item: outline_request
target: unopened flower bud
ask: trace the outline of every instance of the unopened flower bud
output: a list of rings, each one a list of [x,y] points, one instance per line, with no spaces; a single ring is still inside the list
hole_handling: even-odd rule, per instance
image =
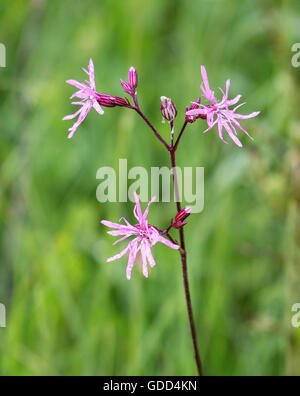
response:
[[[174,224],[173,225],[174,228],[180,228],[187,224],[187,222],[183,221],[189,217],[192,211],[192,209],[191,207],[187,207],[183,209],[176,215]]]
[[[97,97],[97,101],[101,106],[108,107],[114,107],[118,106],[122,107],[126,107],[130,106],[130,104],[128,100],[123,98],[109,95],[105,94],[99,94]]]
[[[164,96],[162,96],[161,99],[161,110],[163,118],[163,120],[166,120],[172,123],[177,115],[177,111],[176,107],[171,98],[168,98]]]
[[[121,84],[125,92],[126,93],[132,96],[136,95],[135,94],[135,89],[128,83],[121,79]]]
[[[137,87],[138,85],[138,77],[136,69],[133,67],[132,66],[129,70],[128,75],[128,82],[129,84],[132,88],[134,91]]]

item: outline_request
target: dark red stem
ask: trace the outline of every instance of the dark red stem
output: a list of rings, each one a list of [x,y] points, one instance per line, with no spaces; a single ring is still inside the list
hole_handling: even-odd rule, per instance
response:
[[[177,150],[179,143],[183,134],[188,123],[189,122],[185,121],[181,130],[174,146],[174,153]]]
[[[188,277],[187,264],[187,257],[185,245],[184,231],[183,227],[179,229],[180,239],[180,250],[185,296],[192,340],[196,364],[199,376],[203,376],[202,364],[197,343],[197,338],[195,324],[193,314]],[[180,141],[188,123],[186,120],[184,123],[174,146],[173,140],[174,126],[171,125],[172,130],[171,135],[171,145],[168,145],[167,143],[143,113],[140,109],[136,95],[133,98],[135,106],[130,106],[131,109],[135,110],[152,130],[156,136],[166,148],[170,154],[173,171],[173,176],[177,210],[178,213],[182,210],[179,196],[177,172],[176,171],[176,158],[175,154]],[[171,241],[175,242],[167,229],[166,234]]]
[[[156,136],[166,148],[169,152],[170,151],[170,147],[167,143],[163,138],[152,124],[143,113],[140,109],[136,98],[134,98],[135,103],[135,107],[130,107],[137,112],[146,123],[152,130]]]
[[[187,264],[187,257],[185,245],[184,231],[183,227],[179,229],[180,239],[180,243],[181,249],[180,253],[181,257],[183,278],[185,294],[186,301],[189,321],[194,351],[195,359],[198,371],[199,376],[203,376],[202,364],[201,362],[199,350],[198,348],[196,331],[192,307],[188,277]],[[174,185],[175,191],[177,210],[179,212],[182,210],[181,205],[179,198],[178,183],[176,169],[176,163],[175,150],[171,150],[170,153],[173,172]],[[186,125],[185,125],[183,130],[185,129]]]

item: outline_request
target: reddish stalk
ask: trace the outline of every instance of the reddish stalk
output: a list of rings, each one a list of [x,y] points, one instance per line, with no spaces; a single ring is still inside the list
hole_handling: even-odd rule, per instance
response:
[[[187,262],[187,256],[185,244],[184,230],[183,227],[179,229],[180,239],[180,247],[181,245],[180,254],[181,258],[183,279],[186,303],[192,341],[194,352],[195,360],[199,376],[203,376],[203,372],[197,340],[196,330],[192,307],[188,277]],[[176,156],[175,154],[183,134],[188,123],[186,120],[184,123],[178,137],[174,145],[174,126],[171,122],[171,147],[167,143],[139,108],[138,102],[136,97],[134,97],[135,107],[130,107],[137,112],[152,130],[157,138],[164,144],[170,155],[173,172],[173,178],[176,202],[177,208],[177,212],[180,212],[182,208],[179,195],[178,181],[176,169]],[[169,233],[170,227],[166,232],[166,234],[170,240],[174,242],[174,240]]]
[[[183,278],[185,294],[186,301],[189,321],[192,340],[193,344],[195,359],[199,376],[203,376],[203,372],[201,360],[197,342],[197,338],[195,325],[190,294],[190,290],[189,286],[187,266],[187,257],[185,245],[184,231],[183,227],[179,229],[180,237],[180,243],[181,249],[180,253],[181,257]],[[173,176],[175,192],[176,199],[177,211],[180,212],[182,208],[179,198],[178,184],[176,168],[176,161],[175,150],[172,149],[170,152],[171,160],[173,171]]]

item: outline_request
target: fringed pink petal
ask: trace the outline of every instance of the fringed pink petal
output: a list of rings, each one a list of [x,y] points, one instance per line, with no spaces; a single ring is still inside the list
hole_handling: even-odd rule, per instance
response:
[[[234,142],[237,146],[242,147],[243,147],[243,146],[239,139],[235,135],[228,124],[229,123],[224,122],[223,125],[225,129],[230,137]]]
[[[70,79],[72,80],[68,80],[65,82],[73,86],[74,86],[80,90],[84,90],[88,87],[85,84],[81,83],[76,80]]]
[[[91,89],[96,90],[95,77],[95,71],[94,64],[92,59],[90,59],[89,65],[88,70],[89,68],[89,73],[90,79]]]
[[[219,120],[218,123],[218,130],[220,139],[226,144],[230,144],[223,138],[223,124],[222,120]]]
[[[151,268],[153,268],[156,264],[156,263],[153,257],[150,245],[148,241],[146,241],[145,247],[146,251],[146,255]]]
[[[130,245],[129,249],[130,251],[127,268],[126,269],[126,275],[128,280],[132,279],[131,278],[131,274],[136,258],[138,250],[138,245],[139,239],[137,238],[131,242],[130,242],[129,246]]]
[[[81,109],[76,112],[76,113],[69,115],[66,116],[62,119],[65,120],[71,120],[75,118],[80,114],[81,110]]]
[[[151,201],[149,202],[145,211],[142,217],[143,218],[143,222],[145,222],[149,213],[149,209],[152,203],[156,201],[156,197],[152,197]]]
[[[134,209],[134,214],[136,218],[139,222],[141,224],[143,220],[143,217],[140,203],[139,198],[136,192],[134,192],[134,196],[136,204],[135,208]]]
[[[143,275],[147,278],[148,278],[148,274],[147,257],[146,246],[146,242],[144,239],[141,244],[141,252],[143,268]]]
[[[261,113],[259,112],[254,112],[248,115],[234,114],[234,118],[241,119],[250,119],[255,117],[259,115]]]
[[[181,249],[180,248],[180,246],[173,243],[167,239],[161,236],[160,236],[158,240],[161,243],[175,250]]]
[[[227,100],[224,105],[226,105],[226,107],[230,107],[238,103],[242,97],[242,95],[238,95],[233,99],[231,100]]]
[[[123,251],[116,255],[108,259],[107,258],[107,262],[111,262],[117,260],[121,258],[128,252],[130,248],[130,244],[128,244],[128,245]]]
[[[93,107],[97,112],[99,115],[103,115],[104,114],[104,110],[102,108],[96,100],[94,100],[93,103]]]

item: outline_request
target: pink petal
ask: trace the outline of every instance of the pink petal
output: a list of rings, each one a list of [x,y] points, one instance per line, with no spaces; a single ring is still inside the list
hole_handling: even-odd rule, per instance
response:
[[[87,88],[85,84],[81,83],[76,80],[68,80],[65,82],[73,86],[74,86],[80,90],[83,90]]]
[[[109,222],[111,221],[102,220],[101,223],[106,226],[110,228],[114,228],[119,229],[124,227],[125,226],[117,223]]]
[[[151,204],[156,201],[156,197],[152,197],[151,201],[149,202],[145,211],[143,215],[143,221],[145,222],[149,213],[149,209]]]
[[[235,107],[232,111],[232,113],[235,113],[237,109],[238,109],[245,105],[247,103],[245,102],[243,103],[242,103]]]
[[[133,235],[125,235],[125,236],[121,238],[113,243],[113,246],[127,239],[131,236]]]
[[[253,137],[241,126],[239,122],[234,119],[231,119],[231,122],[234,124],[241,130],[253,141],[254,141]]]
[[[226,93],[224,93],[224,91],[220,88],[219,88],[223,95],[223,99],[222,100],[219,104],[219,106],[222,106],[227,102],[229,93],[230,86],[231,82],[229,78],[226,83]]]
[[[108,259],[107,258],[107,262],[111,262],[117,260],[121,258],[128,252],[130,248],[130,244],[128,244],[128,245],[123,251],[116,255]]]
[[[215,113],[213,112],[209,112],[207,115],[207,122],[209,127],[213,127],[211,126],[215,125],[214,118]]]
[[[74,97],[81,99],[85,99],[83,100],[89,99],[90,96],[89,93],[86,92],[86,90],[81,90],[76,92],[69,98],[71,99],[76,98]]]
[[[86,69],[82,67],[82,69],[88,76],[89,74],[89,73]]]
[[[254,112],[248,115],[246,115],[234,114],[234,118],[241,119],[248,119],[253,118],[259,115],[261,113],[259,112]]]
[[[234,99],[226,101],[224,105],[226,105],[228,107],[232,106],[239,102],[242,97],[242,95],[237,95]]]
[[[84,101],[80,101],[78,102],[71,102],[72,105],[78,105],[83,106],[84,105]]]
[[[206,113],[204,109],[193,109],[195,110],[190,110],[186,112],[186,115],[190,116],[199,115],[206,115]]]
[[[146,244],[145,246],[146,242],[144,239],[141,244],[141,252],[143,267],[143,274],[147,279],[148,277],[148,272],[147,261]]]
[[[206,91],[210,91],[210,87],[208,78],[207,73],[205,66],[201,66],[201,73],[203,81]]]
[[[79,117],[77,121],[73,126],[73,127],[69,129],[70,133],[68,136],[69,139],[71,139],[79,126],[84,120],[89,112],[91,108],[91,103],[88,103],[84,105],[81,110],[80,113]]]
[[[94,90],[96,90],[95,77],[93,60],[91,58],[89,64],[89,65],[88,69],[89,67],[89,72],[91,88]]]
[[[222,120],[219,120],[218,122],[218,126],[219,136],[222,141],[226,144],[228,144],[227,140],[226,142],[225,139],[223,137],[223,125]]]
[[[229,78],[226,83],[226,96],[225,94],[226,98],[228,98],[230,86],[231,85],[231,81]]]
[[[218,120],[216,120],[210,127],[203,132],[203,133],[207,133],[208,132],[217,124]]]
[[[160,236],[158,240],[161,243],[171,248],[176,250],[180,249],[180,246],[173,243],[167,239],[161,236]]]
[[[66,116],[62,119],[65,120],[71,120],[75,118],[80,114],[81,110],[81,109],[76,112],[76,113],[69,115]]]
[[[135,208],[134,209],[134,214],[136,218],[139,222],[141,225],[143,221],[143,217],[140,203],[138,195],[134,191],[134,196],[136,204]]]
[[[93,101],[93,105],[94,109],[98,112],[98,114],[102,115],[104,114],[104,110],[102,108],[96,100]]]
[[[237,146],[242,147],[243,147],[242,143],[240,141],[235,135],[232,131],[228,124],[229,123],[224,122],[223,125],[231,139],[232,139]]]
[[[131,274],[136,258],[138,250],[138,237],[129,244],[130,245],[129,249],[130,251],[126,273],[127,279],[130,280],[131,278]]]
[[[214,90],[213,92],[210,88],[208,77],[207,75],[206,68],[203,66],[201,66],[201,73],[204,85],[204,88],[202,83],[200,87],[203,92],[204,95],[207,100],[213,102],[211,103],[216,103],[216,100],[214,94]]]
[[[112,236],[116,236],[127,235],[131,236],[132,235],[138,235],[138,230],[135,228],[131,229],[133,230],[129,229],[124,229],[109,231],[106,233]]]
[[[120,219],[121,222],[123,220],[126,224],[127,226],[132,227],[132,225],[128,222],[126,218],[123,217],[121,218]]]
[[[145,245],[146,251],[146,255],[151,268],[153,268],[156,264],[155,260],[154,260],[150,246],[150,245],[147,240]]]

